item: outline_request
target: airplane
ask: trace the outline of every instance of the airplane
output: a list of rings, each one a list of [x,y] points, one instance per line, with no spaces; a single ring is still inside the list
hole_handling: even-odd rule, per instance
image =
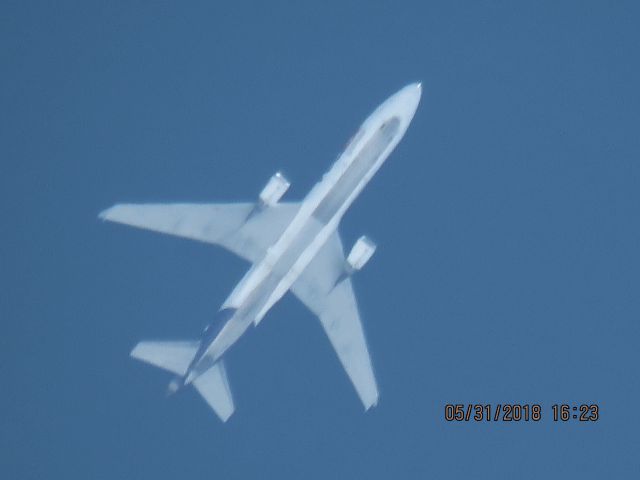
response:
[[[291,183],[279,172],[272,176],[254,203],[172,204],[117,204],[99,213],[101,219],[221,246],[251,263],[250,268],[203,331],[198,341],[142,341],[132,349],[131,357],[171,372],[174,376],[168,387],[169,394],[193,385],[224,423],[234,413],[235,407],[224,364],[224,355],[251,325],[257,326],[277,301],[289,290],[318,317],[340,361],[366,410],[378,404],[379,393],[351,281],[352,276],[364,267],[375,251],[376,245],[364,235],[358,238],[346,258],[338,227],[344,214],[403,137],[417,109],[421,96],[421,83],[414,83],[404,87],[386,100],[367,118],[330,169],[301,202],[280,202]]]

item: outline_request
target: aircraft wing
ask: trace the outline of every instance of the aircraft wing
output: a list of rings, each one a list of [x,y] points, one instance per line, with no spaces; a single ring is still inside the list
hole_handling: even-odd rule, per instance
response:
[[[342,364],[366,409],[376,405],[379,395],[370,357],[351,282],[348,277],[335,284],[344,272],[344,250],[337,230],[292,286],[291,290],[319,319]]]
[[[276,241],[298,211],[300,203],[280,203],[256,211],[254,203],[236,203],[234,204],[118,204],[100,213],[101,219],[218,245],[253,263],[259,261],[264,255],[268,247]]]

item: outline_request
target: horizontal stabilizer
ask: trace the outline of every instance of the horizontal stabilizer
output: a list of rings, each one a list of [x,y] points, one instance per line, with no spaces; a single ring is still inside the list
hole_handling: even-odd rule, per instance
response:
[[[223,362],[219,361],[217,363],[195,379],[193,383],[195,387],[212,409],[213,409],[223,422],[226,422],[233,413],[235,409],[232,396],[228,382],[225,368]]]
[[[182,376],[186,373],[190,363],[197,351],[199,344],[197,341],[143,341],[136,345],[130,354],[132,357],[144,362],[169,371],[175,374]]]

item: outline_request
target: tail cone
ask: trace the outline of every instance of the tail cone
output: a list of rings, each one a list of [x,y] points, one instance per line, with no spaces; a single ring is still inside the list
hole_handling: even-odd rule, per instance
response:
[[[180,379],[181,378],[177,377],[173,379],[172,379],[167,388],[166,395],[169,396],[175,393],[180,389],[181,383]]]

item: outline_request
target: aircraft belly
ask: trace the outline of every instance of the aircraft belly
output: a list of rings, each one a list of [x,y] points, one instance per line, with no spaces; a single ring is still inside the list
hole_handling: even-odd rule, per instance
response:
[[[266,279],[270,272],[270,270],[265,264],[261,263],[253,266],[245,275],[225,301],[222,307],[223,309],[230,308],[239,309],[248,299],[256,288]]]
[[[321,248],[338,225],[340,218],[384,160],[397,140],[400,123],[397,117],[392,117],[349,159],[340,157],[336,165],[336,175],[330,175],[310,193],[298,212],[279,240],[270,248],[262,261],[252,267],[225,302],[224,307],[238,308],[237,314],[229,320],[207,350],[208,355],[216,359],[225,353],[242,335],[252,323],[258,324],[266,314],[284,295]]]
[[[268,275],[271,285],[269,294],[251,295],[257,308],[253,320],[257,325],[268,311],[286,292],[310,262],[336,228],[342,215],[384,160],[394,145],[401,124],[397,117],[393,117],[368,139],[361,149],[350,158],[340,158],[336,165],[336,175],[328,175],[318,187],[313,189],[289,227],[285,231],[283,235],[270,250],[253,275],[248,275],[247,282],[243,280],[241,290],[244,294],[241,298],[246,298],[249,290],[255,288],[265,292],[263,284]],[[259,298],[262,305],[257,305],[255,298]]]
[[[305,246],[301,254],[296,256],[295,261],[287,271],[285,275],[281,276],[279,282],[257,315],[254,320],[257,325],[276,302],[280,300],[317,254],[337,227],[341,215],[336,215],[328,225],[323,225],[319,231],[315,234]]]
[[[400,126],[400,121],[397,117],[393,117],[384,124],[363,146],[354,156],[340,176],[333,183],[314,211],[312,216],[327,225],[335,215],[339,213],[352,196],[362,188],[361,184],[364,179],[371,176],[389,152],[391,146],[396,139]]]
[[[254,321],[257,313],[278,283],[279,279],[275,274],[271,273],[252,290],[246,300],[237,310],[232,318],[228,320],[214,340],[209,344],[205,354],[215,361],[221,357],[243,334]]]

